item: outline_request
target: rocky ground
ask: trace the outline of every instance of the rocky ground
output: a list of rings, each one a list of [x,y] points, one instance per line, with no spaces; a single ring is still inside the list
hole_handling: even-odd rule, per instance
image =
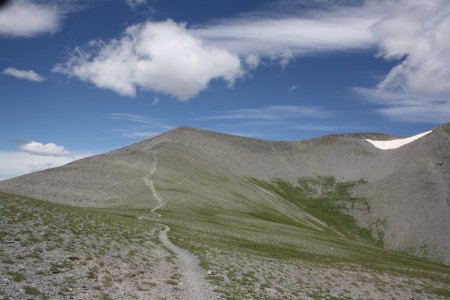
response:
[[[191,257],[193,253],[200,261],[199,274],[203,271],[208,281],[214,288],[211,298],[238,299],[448,299],[450,278],[448,267],[405,256],[400,254],[335,237],[328,237],[312,232],[311,241],[306,235],[307,231],[284,224],[247,220],[238,215],[224,219],[220,215],[213,219],[215,223],[207,223],[203,220],[185,220],[166,211],[159,211],[164,217],[158,218],[148,210],[106,210],[79,208],[61,205],[0,193],[0,299],[187,299],[192,286],[177,249]],[[171,231],[167,232],[158,222],[170,224]],[[168,238],[162,244],[159,236],[168,234]]]
[[[160,243],[158,236],[162,228],[158,224],[134,218],[109,214],[97,210],[77,208],[48,203],[0,193],[0,299],[182,299],[179,285],[183,280],[178,259],[174,253]]]

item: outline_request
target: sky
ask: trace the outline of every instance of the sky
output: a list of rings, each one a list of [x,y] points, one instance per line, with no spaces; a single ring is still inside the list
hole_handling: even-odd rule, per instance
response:
[[[251,137],[274,140],[303,140],[327,134],[355,132],[380,132],[400,136],[411,136],[450,121],[450,3],[446,0],[374,0],[370,1],[328,0],[235,1],[231,0],[13,0],[0,7],[0,180],[64,164],[77,159],[119,148],[181,126],[187,126]]]

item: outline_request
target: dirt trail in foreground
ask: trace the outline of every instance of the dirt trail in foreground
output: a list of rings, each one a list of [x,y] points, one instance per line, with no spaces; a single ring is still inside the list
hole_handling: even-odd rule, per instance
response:
[[[179,268],[182,276],[180,281],[180,299],[196,299],[200,300],[205,299],[220,299],[213,291],[213,288],[204,278],[206,274],[204,270],[200,268],[198,258],[196,257],[188,251],[181,248],[172,243],[168,237],[167,233],[171,230],[169,226],[161,224],[164,228],[159,234],[159,238],[163,245],[175,253],[179,261]],[[157,192],[152,179],[151,179],[157,169],[158,158],[156,154],[153,154],[154,159],[152,167],[149,173],[143,178],[144,182],[151,192],[154,198],[158,202],[157,206],[152,209],[151,212],[159,217],[162,216],[155,211],[165,206],[165,201]]]
[[[213,292],[210,284],[204,279],[205,273],[200,267],[198,258],[197,258],[185,249],[180,248],[172,243],[168,237],[167,233],[171,230],[167,225],[161,225],[165,228],[160,233],[159,237],[163,245],[167,247],[177,255],[180,263],[180,271],[183,275],[181,284],[180,285],[182,294],[181,299],[219,299],[219,297]]]

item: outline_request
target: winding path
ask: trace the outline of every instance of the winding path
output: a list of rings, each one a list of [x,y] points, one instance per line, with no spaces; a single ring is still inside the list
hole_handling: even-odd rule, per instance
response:
[[[157,206],[152,209],[151,212],[159,217],[161,217],[162,216],[155,211],[165,206],[165,202],[162,198],[157,192],[155,188],[154,184],[151,178],[154,174],[157,168],[158,159],[156,155],[157,154],[153,154],[153,158],[154,158],[151,170],[150,171],[143,179],[145,184],[151,191],[154,198],[158,203]]]
[[[213,288],[205,279],[205,271],[199,267],[199,259],[188,251],[179,247],[172,243],[168,237],[168,232],[170,231],[170,227],[164,224],[160,224],[164,227],[164,230],[160,231],[159,238],[163,245],[175,253],[178,258],[180,265],[180,269],[182,276],[180,284],[181,292],[180,299],[194,299],[203,300],[218,299],[218,295],[213,292]],[[154,161],[150,172],[143,179],[145,184],[150,190],[154,198],[158,202],[157,206],[152,209],[151,212],[159,217],[162,216],[155,211],[165,206],[165,201],[158,193],[155,188],[152,178],[157,169],[158,158],[156,154],[153,154]]]

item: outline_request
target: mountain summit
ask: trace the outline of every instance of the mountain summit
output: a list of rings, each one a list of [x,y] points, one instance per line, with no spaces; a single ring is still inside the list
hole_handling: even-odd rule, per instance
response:
[[[166,203],[164,211],[177,214],[201,215],[200,211],[207,209],[211,215],[225,215],[236,212],[250,214],[266,209],[290,222],[298,222],[325,232],[330,231],[342,236],[370,241],[395,249],[450,263],[450,124],[445,124],[425,135],[401,146],[387,150],[380,149],[367,140],[400,140],[392,136],[368,133],[331,135],[299,142],[275,142],[242,137],[185,127],[178,128],[149,139],[112,152],[83,159],[64,166],[34,173],[0,182],[0,190],[11,193],[76,206],[106,208],[150,209],[157,205],[157,200],[149,191],[143,180],[149,173],[157,156],[157,168],[152,176],[155,188]],[[292,203],[289,192],[302,192],[308,199],[333,210],[335,214],[344,214],[354,221],[349,229],[337,224],[332,214],[327,213],[323,221],[322,214],[305,204]],[[368,231],[362,237],[355,233],[355,229]],[[330,201],[335,193],[337,198],[332,204],[323,201]]]

